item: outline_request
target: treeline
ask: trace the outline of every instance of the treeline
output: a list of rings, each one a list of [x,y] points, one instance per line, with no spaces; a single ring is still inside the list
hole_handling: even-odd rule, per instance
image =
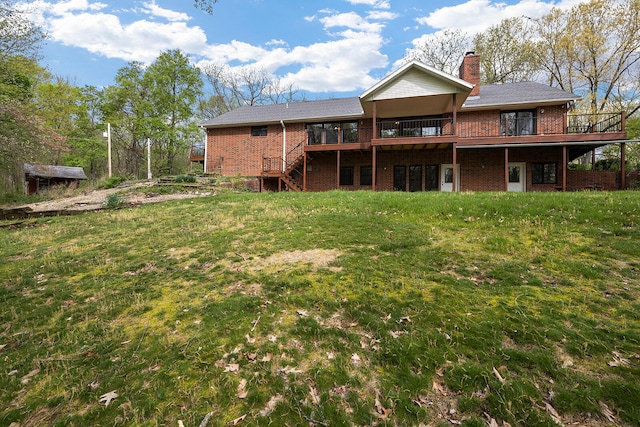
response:
[[[142,179],[147,176],[146,149],[149,140],[152,148],[152,174],[157,175],[183,173],[188,167],[188,152],[191,145],[203,141],[204,135],[198,125],[204,120],[215,117],[239,106],[297,101],[305,99],[295,88],[264,70],[248,67],[233,71],[226,66],[213,64],[199,70],[181,50],[164,51],[148,66],[133,61],[118,71],[113,85],[102,88],[89,86],[79,87],[67,78],[52,75],[38,63],[38,49],[46,35],[15,7],[16,0],[0,0],[0,192],[21,191],[24,162],[79,166],[94,180],[105,176],[107,169],[106,123],[111,123],[113,174]],[[565,11],[556,9],[539,19],[523,17],[507,19],[472,38],[460,31],[449,31],[425,37],[421,45],[407,53],[405,60],[416,59],[455,75],[465,51],[474,50],[482,57],[482,80],[484,84],[529,80],[543,81],[550,85],[582,95],[585,99],[575,107],[585,114],[626,110],[631,137],[640,134],[640,123],[635,117],[640,106],[638,94],[640,90],[640,1],[592,0]],[[628,159],[637,164],[640,158],[639,147],[629,146]],[[200,7],[214,2],[206,1],[194,3]],[[614,150],[604,155],[614,158],[618,155]]]

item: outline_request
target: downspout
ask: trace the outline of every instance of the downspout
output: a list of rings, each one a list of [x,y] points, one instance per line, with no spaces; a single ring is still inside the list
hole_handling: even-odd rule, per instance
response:
[[[283,136],[282,157],[282,172],[284,173],[286,170],[286,127],[283,121],[284,120],[280,120],[280,123],[282,127],[283,131]]]
[[[207,170],[207,142],[208,132],[206,127],[202,126],[202,128],[204,131],[204,154],[203,169],[203,173],[206,174]]]

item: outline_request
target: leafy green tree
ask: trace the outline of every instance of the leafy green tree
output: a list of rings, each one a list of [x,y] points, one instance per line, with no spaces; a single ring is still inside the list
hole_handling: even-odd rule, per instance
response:
[[[537,47],[533,41],[533,32],[526,18],[508,18],[476,35],[473,42],[475,50],[481,57],[482,84],[492,84],[533,80],[540,67],[537,54]]]
[[[115,174],[126,176],[141,177],[144,165],[146,141],[150,134],[147,121],[151,114],[150,97],[150,90],[144,80],[144,68],[142,63],[132,62],[117,71],[114,85],[104,88],[102,93],[103,101],[100,107],[103,123],[111,123],[114,171]]]
[[[133,62],[122,68],[117,73],[114,85],[103,89],[102,122],[111,122],[114,166],[116,174],[143,178],[146,174],[146,157],[147,141],[151,141],[152,153],[152,166],[154,175],[179,172],[186,167],[188,150],[193,142],[200,140],[200,130],[196,121],[198,101],[201,97],[203,84],[199,69],[189,63],[188,57],[178,50],[171,50],[162,53],[146,70],[141,63]]]
[[[583,111],[595,114],[620,109],[621,105],[638,86],[638,67],[640,63],[640,0],[632,0],[625,2],[613,0],[590,0],[589,2],[579,3],[567,11],[555,9],[545,16],[535,21],[540,42],[538,57],[551,85],[583,95],[583,103],[579,106]]]
[[[181,155],[186,153],[194,141],[200,140],[200,130],[195,120],[195,109],[198,100],[202,94],[203,83],[199,69],[189,63],[188,57],[179,50],[170,50],[161,53],[145,72],[144,79],[145,84],[149,89],[150,113],[147,119],[147,128],[152,139],[152,148],[156,157],[155,168],[161,172],[172,174],[179,172],[186,164],[179,165],[178,159],[187,157]]]
[[[17,8],[17,1],[0,0],[0,189],[5,192],[13,192],[21,187],[23,173],[22,166],[24,162],[45,160],[51,152],[63,147],[65,141],[38,117],[33,98],[34,89],[45,73],[37,64],[37,54],[41,43],[45,36],[44,32],[27,18],[27,13]]]

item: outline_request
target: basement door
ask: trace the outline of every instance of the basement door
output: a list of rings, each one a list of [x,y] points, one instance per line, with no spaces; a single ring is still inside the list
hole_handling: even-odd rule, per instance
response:
[[[526,163],[511,163],[511,161],[508,165],[508,192],[526,192]]]
[[[453,189],[453,164],[441,164],[440,190],[444,192],[451,192]],[[456,166],[456,191],[460,191],[460,166],[458,163]]]

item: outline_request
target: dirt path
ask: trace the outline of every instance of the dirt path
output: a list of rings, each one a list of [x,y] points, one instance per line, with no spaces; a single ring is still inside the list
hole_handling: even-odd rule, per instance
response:
[[[108,195],[122,191],[122,188],[112,188],[114,189],[94,190],[82,195],[66,198],[10,207],[12,208],[25,208],[30,209],[34,212],[69,210],[92,210],[99,209],[105,201]],[[189,192],[169,194],[139,193],[134,192],[132,193],[124,193],[120,196],[127,202],[132,204],[151,203],[155,203],[170,200],[199,197],[212,194],[204,192]],[[139,183],[125,188],[130,189],[149,187],[153,187],[154,183]]]

